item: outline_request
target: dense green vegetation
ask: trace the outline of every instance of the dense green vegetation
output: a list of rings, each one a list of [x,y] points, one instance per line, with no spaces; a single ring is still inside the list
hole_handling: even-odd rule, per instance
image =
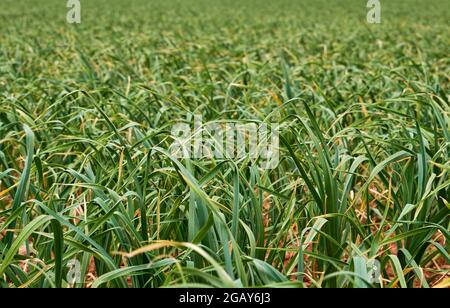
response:
[[[78,25],[67,24],[65,1],[1,0],[0,9],[0,287],[155,287],[188,286],[236,287],[271,286],[318,287],[424,287],[449,285],[450,137],[449,72],[450,14],[446,0],[412,1],[382,1],[382,25],[366,24],[366,1],[284,0],[175,0],[82,1],[82,22]],[[166,152],[172,142],[171,127],[178,122],[189,121],[194,114],[201,114],[204,121],[224,120],[280,123],[280,164],[273,170],[262,170],[247,160],[238,162],[214,159],[177,159]],[[80,262],[81,282],[71,286],[67,281],[74,258]],[[370,280],[367,263],[379,259],[382,277],[377,283]]]

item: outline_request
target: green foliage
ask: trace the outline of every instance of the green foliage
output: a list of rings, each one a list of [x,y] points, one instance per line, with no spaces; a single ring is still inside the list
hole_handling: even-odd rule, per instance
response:
[[[172,0],[82,1],[82,22],[78,25],[67,25],[65,1],[7,0],[0,2],[0,287],[163,287],[188,286],[239,287],[269,286],[316,287],[402,287],[448,285],[449,253],[450,152],[449,57],[448,4],[446,0],[382,2],[382,25],[368,25],[365,20],[367,10],[365,1],[273,0]],[[206,121],[277,122],[280,126],[280,164],[273,170],[260,170],[248,160],[238,162],[210,159],[178,160],[167,152],[172,140],[170,129],[175,123],[190,121],[197,112]],[[82,281],[72,286],[66,279],[69,260],[80,261]],[[378,283],[370,281],[366,261],[380,260],[382,280]]]

